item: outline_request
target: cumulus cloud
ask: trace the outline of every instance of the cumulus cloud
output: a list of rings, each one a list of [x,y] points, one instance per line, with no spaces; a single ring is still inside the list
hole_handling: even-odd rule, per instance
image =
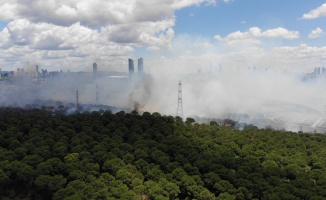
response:
[[[302,18],[303,19],[314,19],[326,16],[326,3],[323,4],[315,9],[311,10],[310,12],[303,15]]]
[[[318,27],[319,28],[315,28],[317,29],[311,31],[311,33],[307,36],[312,39],[314,38],[317,38],[323,36],[325,33],[322,29]]]
[[[144,47],[151,51],[170,48],[174,33],[175,18],[174,13],[176,10],[193,5],[215,5],[216,0],[183,0],[179,1],[169,0],[158,1],[146,0],[94,0],[90,1],[86,0],[0,0],[0,20],[4,21],[8,21],[8,25],[0,33],[0,57],[6,58],[10,51],[24,52],[27,48],[29,51],[29,55],[23,53],[19,59],[0,59],[1,63],[7,63],[7,66],[17,65],[17,67],[23,65],[18,62],[20,58],[21,63],[38,62],[49,65],[56,64],[55,58],[60,58],[69,65],[73,65],[74,61],[79,66],[96,61],[101,60],[108,65],[121,66],[126,64],[124,61],[119,64],[112,62],[112,56],[124,56],[124,58],[115,58],[120,61],[125,60],[135,48]],[[51,57],[53,60],[46,60]]]
[[[280,27],[273,29],[269,29],[263,32],[260,28],[256,27],[252,27],[246,32],[237,31],[229,34],[225,37],[224,38],[219,35],[215,35],[214,38],[219,41],[225,42],[229,45],[236,45],[240,44],[251,45],[257,45],[261,43],[259,39],[257,38],[281,38],[290,40],[294,39],[299,38],[299,32],[297,31],[290,31],[284,28]]]
[[[270,29],[265,31],[260,34],[260,37],[272,38],[276,38],[278,37],[290,40],[294,39],[299,38],[299,32],[297,31],[290,31],[284,28],[280,27],[274,29]]]
[[[87,26],[100,26],[112,24],[117,24],[142,21],[159,21],[165,18],[172,18],[175,9],[180,9],[192,5],[199,5],[202,3],[215,4],[216,0],[183,0],[179,1],[167,0],[163,1],[139,0],[112,0],[108,1],[102,0],[94,0],[90,1],[86,0],[82,0],[78,1],[74,0],[6,0],[2,0],[0,8],[0,19],[5,20],[19,18],[25,18],[33,22],[45,22],[59,25],[68,26],[78,22]]]
[[[0,32],[0,48],[7,48],[9,44],[10,40],[10,34],[8,28],[4,28],[3,31]]]
[[[206,3],[206,5],[214,5],[216,4],[216,0],[180,0],[178,1],[173,1],[172,7],[176,9],[180,9],[184,7],[186,7],[192,5],[200,5],[202,3]]]

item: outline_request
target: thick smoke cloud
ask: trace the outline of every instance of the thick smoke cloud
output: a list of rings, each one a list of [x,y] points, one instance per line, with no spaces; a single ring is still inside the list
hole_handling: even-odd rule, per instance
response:
[[[196,117],[212,119],[219,119],[230,118],[245,123],[253,123],[262,127],[277,124],[276,128],[285,128],[296,131],[300,130],[300,120],[305,127],[310,127],[309,131],[323,121],[324,107],[326,96],[324,92],[325,78],[323,74],[308,74],[280,71],[276,71],[258,67],[244,68],[237,68],[227,67],[223,64],[212,61],[201,65],[194,63],[180,62],[172,66],[169,71],[162,71],[153,67],[150,73],[141,74],[136,72],[136,74],[97,72],[97,79],[93,73],[82,72],[78,73],[58,73],[54,76],[43,79],[41,75],[37,78],[21,72],[18,76],[8,80],[2,79],[1,84],[1,93],[0,104],[7,106],[23,106],[38,103],[48,106],[46,100],[57,101],[74,108],[76,101],[76,90],[79,90],[79,102],[83,105],[89,104],[94,105],[98,103],[102,105],[112,106],[131,111],[135,109],[139,112],[159,112],[165,115],[176,116],[178,92],[178,82],[182,81],[182,90],[184,117]],[[96,102],[97,85],[100,97],[99,102]],[[27,69],[25,73],[33,73],[33,69]],[[147,62],[144,66],[151,66],[151,61]],[[242,114],[247,119],[239,119]],[[294,122],[293,116],[297,118]],[[37,82],[32,82],[33,78]]]
[[[152,75],[151,90],[150,96],[145,90],[136,93],[140,96],[132,96],[141,103],[143,99],[144,106],[143,111],[158,112],[168,115],[176,116],[178,92],[178,83],[180,79],[182,83],[183,109],[184,117],[196,117],[211,119],[221,119],[230,118],[239,122],[248,123],[252,123],[263,128],[269,125],[279,129],[284,128],[288,130],[299,131],[302,125],[306,131],[313,131],[315,128],[320,130],[325,128],[321,124],[324,119],[324,107],[326,99],[326,95],[320,92],[324,90],[325,78],[321,76],[312,78],[309,75],[267,71],[264,69],[237,70],[229,71],[212,68],[211,70],[204,70],[200,73],[180,74],[156,74]],[[246,119],[241,119],[241,116],[246,116]]]

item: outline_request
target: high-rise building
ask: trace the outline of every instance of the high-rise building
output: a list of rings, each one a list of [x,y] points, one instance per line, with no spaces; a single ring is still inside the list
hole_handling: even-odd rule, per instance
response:
[[[143,59],[144,58],[139,58],[138,61],[138,73],[144,73]]]
[[[39,66],[37,64],[35,68],[36,68],[36,76],[40,75],[39,74]]]
[[[96,79],[97,75],[97,64],[95,63],[93,63],[93,79]]]
[[[133,59],[130,59],[129,57],[128,62],[129,70],[129,74],[133,74],[134,72],[134,63]]]
[[[315,75],[319,75],[321,72],[321,68],[319,67],[315,67],[314,69],[314,73]]]
[[[97,70],[97,64],[95,63],[93,63],[93,70],[94,76],[96,74]]]

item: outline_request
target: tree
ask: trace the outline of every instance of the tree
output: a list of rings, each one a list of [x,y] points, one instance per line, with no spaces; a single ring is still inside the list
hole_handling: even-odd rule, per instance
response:
[[[217,200],[234,200],[237,198],[235,196],[227,193],[221,193],[217,198]]]
[[[28,183],[33,180],[34,180],[35,175],[35,171],[32,166],[29,165],[19,161],[14,161],[10,163],[10,169],[13,174],[15,174],[18,179],[18,180],[23,181]]]
[[[65,178],[61,175],[49,176],[51,175],[40,175],[35,179],[34,184],[38,187],[44,190],[48,190],[52,192],[54,192],[62,188],[66,184],[67,180],[66,178]]]
[[[161,188],[159,184],[153,181],[149,180],[150,181],[146,181],[144,184],[146,188],[146,190],[145,194],[149,196],[150,199],[155,199],[159,197],[160,196],[164,196],[164,194],[165,194],[167,198],[167,194],[162,187]]]
[[[230,127],[233,128],[236,124],[237,122],[230,119],[225,119],[223,122],[224,126]]]
[[[77,153],[72,153],[68,154],[68,155],[64,157],[65,162],[75,162],[79,160],[79,154]]]
[[[192,118],[186,118],[186,122],[185,120],[186,125],[188,125],[188,126],[194,123],[196,121]]]
[[[203,124],[193,122],[191,118],[183,122],[181,118],[147,113],[136,115],[123,112],[118,114],[89,112],[66,115],[49,113],[38,109],[26,111],[22,109],[0,108],[0,193],[1,199],[20,199],[24,198],[47,199],[163,199],[235,199],[239,200],[254,199],[326,199],[326,194],[325,152],[326,136],[321,134],[299,134],[291,132],[253,128],[248,128],[242,131],[225,126],[208,125],[209,119]],[[222,124],[223,120],[213,120]]]
[[[33,155],[26,155],[23,159],[22,161],[27,164],[35,167],[39,164],[44,161],[43,157],[40,156],[36,154],[31,154]]]
[[[73,180],[83,180],[85,179],[85,175],[82,171],[78,170],[73,170],[75,171],[71,171],[68,176],[68,180],[72,181]]]
[[[102,169],[103,171],[111,173],[115,175],[117,171],[125,165],[125,163],[119,158],[115,158],[105,161],[102,167]]]
[[[9,180],[10,180],[8,175],[4,170],[0,168],[0,186],[1,186],[0,188],[3,188],[7,187],[5,186],[9,184]],[[1,189],[0,190],[0,194],[2,193],[1,190]]]

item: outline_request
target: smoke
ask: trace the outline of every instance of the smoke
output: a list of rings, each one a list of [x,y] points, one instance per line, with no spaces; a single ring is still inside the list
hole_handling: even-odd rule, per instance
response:
[[[142,93],[137,92],[138,95],[145,95],[147,103],[157,107],[159,110],[168,114],[175,114],[177,102],[177,95],[178,81],[181,80],[183,85],[182,91],[183,99],[183,104],[185,115],[190,116],[196,115],[206,117],[213,116],[217,116],[223,113],[236,112],[240,113],[255,112],[261,112],[266,109],[266,105],[274,103],[275,105],[279,102],[288,102],[310,107],[316,110],[321,110],[323,106],[323,99],[325,99],[325,95],[321,94],[321,86],[323,81],[313,81],[309,82],[301,80],[301,77],[288,74],[280,74],[264,72],[251,72],[241,73],[236,71],[231,73],[229,72],[197,74],[186,74],[181,76],[163,75],[152,75],[152,81],[150,85],[151,89],[151,95],[144,90]]]
[[[76,90],[79,91],[79,104],[98,104],[118,107],[122,109],[134,110],[138,112],[159,112],[165,115],[176,115],[178,100],[178,82],[182,81],[182,95],[184,118],[189,117],[215,119],[221,119],[230,118],[242,123],[252,123],[261,127],[269,125],[274,127],[297,131],[304,127],[310,127],[310,129],[326,129],[321,124],[325,121],[323,116],[326,99],[325,88],[326,77],[322,74],[315,75],[274,70],[263,67],[249,67],[245,65],[240,68],[231,66],[220,62],[223,57],[212,55],[207,57],[202,55],[194,56],[198,59],[189,59],[185,56],[174,62],[168,58],[160,58],[160,62],[148,59],[146,71],[151,73],[140,74],[136,73],[132,76],[123,72],[98,72],[96,77],[90,72],[70,72],[41,75],[37,77],[29,73],[7,79],[0,80],[0,105],[7,105],[23,106],[42,100],[60,101],[67,104],[76,102]],[[96,91],[99,91],[99,102],[96,102]]]
[[[182,81],[182,94],[184,117],[219,118],[219,119],[230,118],[245,123],[254,123],[262,127],[269,125],[276,128],[297,131],[305,127],[310,127],[309,131],[316,129],[326,129],[320,123],[325,120],[323,118],[326,96],[323,92],[326,79],[322,74],[311,78],[312,75],[270,71],[265,69],[229,70],[217,70],[220,68],[207,67],[207,70],[202,70],[201,73],[179,73],[172,74],[154,73],[150,75],[151,79],[137,84],[133,91],[132,99],[136,99],[145,105],[142,110],[146,110],[146,108],[155,108],[155,111],[168,115],[176,115],[178,92],[178,82]],[[311,126],[315,124],[315,128]]]

